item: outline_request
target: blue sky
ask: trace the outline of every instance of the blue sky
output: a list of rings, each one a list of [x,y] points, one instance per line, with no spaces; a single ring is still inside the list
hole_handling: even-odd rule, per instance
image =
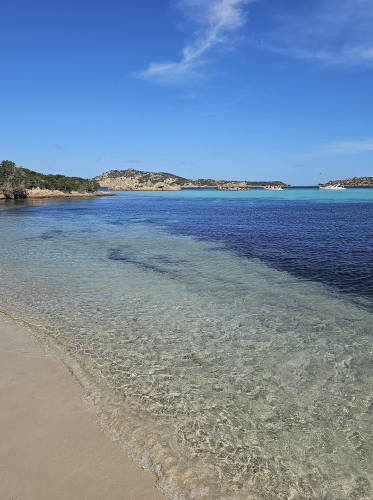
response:
[[[172,172],[189,177],[207,177],[255,180],[282,180],[295,184],[317,183],[331,178],[373,174],[373,0],[151,0],[126,1],[68,0],[64,1],[0,0],[2,33],[0,95],[0,157],[35,170],[91,177],[109,169],[132,168]]]

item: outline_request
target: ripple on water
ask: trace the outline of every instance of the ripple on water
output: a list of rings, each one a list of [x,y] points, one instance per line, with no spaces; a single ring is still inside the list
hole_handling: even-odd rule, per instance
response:
[[[168,233],[145,223],[111,225],[93,220],[98,231],[82,233],[77,230],[82,223],[89,225],[89,215],[79,221],[69,220],[69,237],[19,240],[20,230],[31,236],[49,231],[51,221],[41,218],[36,225],[29,225],[21,219],[9,223],[5,250],[1,256],[1,280],[14,286],[0,289],[3,307],[14,315],[27,318],[38,333],[60,347],[68,363],[73,364],[100,413],[102,422],[138,456],[160,467],[164,483],[171,492],[183,492],[184,498],[353,499],[370,498],[373,467],[372,447],[372,315],[349,298],[310,281],[302,281],[288,273],[274,270],[255,259],[247,259],[216,243]]]

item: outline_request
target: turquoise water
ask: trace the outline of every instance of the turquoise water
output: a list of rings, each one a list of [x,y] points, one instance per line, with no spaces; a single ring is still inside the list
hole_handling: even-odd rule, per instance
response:
[[[191,189],[179,191],[171,191],[159,192],[153,191],[143,192],[139,191],[123,192],[117,191],[116,193],[121,196],[140,197],[149,197],[179,199],[177,198],[199,199],[202,193],[203,199],[216,199],[217,197],[221,200],[280,200],[297,201],[338,202],[373,202],[373,188],[348,188],[342,191],[323,190],[311,188],[288,188],[281,191],[269,191],[259,188],[254,188],[248,191],[217,191],[214,189]]]
[[[299,189],[275,193],[258,191],[238,192],[195,191],[171,193],[121,193],[118,197],[105,199],[7,203],[0,204],[1,245],[0,288],[1,311],[27,324],[37,336],[54,346],[80,379],[89,399],[95,404],[103,426],[141,463],[155,470],[166,493],[175,498],[238,499],[372,499],[373,464],[372,327],[369,256],[371,239],[367,238],[371,222],[373,190],[348,190],[338,193]],[[359,279],[355,282],[348,272],[337,271],[348,250],[350,265]],[[334,265],[339,279],[331,277],[330,263]],[[310,274],[302,276],[301,266]]]

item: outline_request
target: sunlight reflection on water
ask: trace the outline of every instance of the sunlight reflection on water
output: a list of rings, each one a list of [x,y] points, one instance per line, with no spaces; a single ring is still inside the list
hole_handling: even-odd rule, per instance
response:
[[[0,288],[2,308],[15,317],[27,319],[38,334],[52,340],[66,353],[66,360],[77,362],[84,376],[82,381],[101,412],[102,421],[113,433],[161,468],[163,480],[173,494],[182,492],[185,498],[321,499],[370,499],[373,464],[372,448],[372,317],[368,310],[351,301],[349,297],[317,284],[271,268],[256,258],[249,259],[233,252],[220,242],[203,240],[168,232],[141,219],[114,225],[86,212],[62,218],[39,212],[32,217],[20,213],[2,220],[7,236],[2,249],[0,275],[2,282],[12,285]]]

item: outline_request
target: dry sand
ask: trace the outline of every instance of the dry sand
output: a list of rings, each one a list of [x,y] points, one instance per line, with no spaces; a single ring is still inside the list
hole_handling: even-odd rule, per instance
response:
[[[143,470],[126,457],[117,444],[113,442],[101,431],[92,412],[86,408],[81,398],[81,388],[62,362],[52,355],[47,355],[32,337],[7,321],[0,319],[0,500],[160,500],[165,498],[155,485],[156,480],[152,473]]]

